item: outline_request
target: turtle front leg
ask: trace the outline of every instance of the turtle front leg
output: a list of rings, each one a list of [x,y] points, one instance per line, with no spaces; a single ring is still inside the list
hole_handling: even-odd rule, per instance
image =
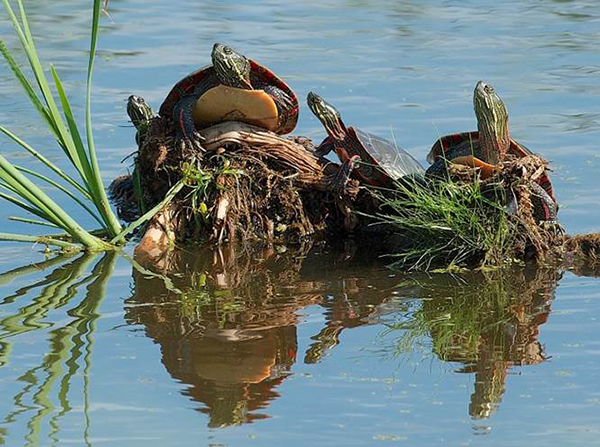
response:
[[[547,192],[537,183],[530,183],[531,195],[531,202],[532,202],[534,218],[539,222],[552,222],[557,220],[558,207]]]
[[[299,112],[297,102],[285,92],[279,88],[273,85],[267,85],[262,88],[273,100],[277,108],[279,125],[280,129],[289,128],[288,133],[294,127],[297,120],[297,116]]]
[[[330,181],[331,186],[333,191],[338,192],[343,192],[347,185],[355,165],[360,159],[359,155],[354,155],[344,161],[338,170],[332,177]]]
[[[332,142],[329,137],[328,137],[317,147],[314,153],[315,155],[316,156],[320,158],[324,157],[334,150],[334,146]]]
[[[193,112],[199,95],[188,95],[180,99],[174,107],[173,118],[175,129],[175,144],[182,149],[187,149],[196,150],[201,152],[205,152],[205,148],[201,144],[204,138],[196,129],[193,117]]]

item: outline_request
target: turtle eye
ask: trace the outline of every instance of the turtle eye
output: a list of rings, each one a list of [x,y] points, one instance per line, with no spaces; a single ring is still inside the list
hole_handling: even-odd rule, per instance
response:
[[[487,84],[484,88],[485,92],[490,94],[494,93],[494,88],[492,86],[488,85]]]
[[[223,49],[223,52],[228,55],[229,55],[233,52],[231,48],[227,46],[226,45]]]

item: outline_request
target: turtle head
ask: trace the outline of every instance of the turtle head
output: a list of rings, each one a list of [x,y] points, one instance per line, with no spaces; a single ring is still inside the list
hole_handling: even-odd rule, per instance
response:
[[[133,125],[139,130],[141,126],[148,122],[153,116],[153,112],[151,108],[142,97],[134,95],[130,95],[128,99],[127,104],[127,112]]]
[[[338,140],[343,139],[347,132],[345,127],[341,119],[341,116],[337,109],[318,95],[312,92],[309,92],[307,98],[307,104],[312,112],[321,122],[330,136],[334,139]]]
[[[250,61],[243,55],[235,51],[230,47],[226,45],[215,43],[211,56],[214,69],[217,77],[222,84],[227,86],[246,89],[253,89],[250,80]]]
[[[474,107],[478,125],[479,135],[483,161],[488,163],[495,164],[502,163],[510,145],[510,140],[508,128],[508,113],[505,105],[492,86],[486,84],[480,80],[475,87],[474,96]]]

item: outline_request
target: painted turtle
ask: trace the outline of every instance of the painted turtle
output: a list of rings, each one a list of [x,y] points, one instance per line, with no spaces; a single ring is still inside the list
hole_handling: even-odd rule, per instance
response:
[[[479,81],[474,89],[474,107],[478,125],[478,131],[474,131],[447,135],[438,139],[432,147],[427,157],[428,162],[433,164],[426,171],[426,176],[443,176],[447,171],[448,162],[480,168],[481,178],[489,178],[502,169],[501,165],[508,153],[519,158],[534,154],[530,150],[510,137],[508,126],[508,112],[505,105],[492,86]],[[541,210],[536,209],[537,214],[541,217],[540,220],[555,220],[558,207],[548,173],[546,171],[538,180],[539,188],[533,188],[536,196],[540,198],[539,202]]]
[[[115,206],[119,217],[126,222],[132,222],[140,217],[140,205],[136,196],[134,183],[140,181],[135,170],[133,174],[126,174],[119,176],[113,180],[107,189],[109,198]],[[149,122],[154,116],[152,109],[142,97],[134,95],[130,95],[128,99],[126,109],[131,122],[137,130],[135,138],[139,148],[140,147],[146,134],[148,128]]]
[[[196,130],[223,121],[241,121],[283,134],[291,132],[296,125],[298,117],[298,100],[293,91],[279,78],[272,71],[235,51],[228,46],[216,43],[212,51],[212,64],[188,75],[174,86],[160,107],[159,114],[164,117],[172,118],[176,128],[176,143],[185,147],[203,150],[201,143],[202,137]]]
[[[353,156],[358,155],[362,161],[354,171],[361,180],[369,185],[388,187],[392,186],[394,181],[411,174],[421,174],[426,171],[414,157],[388,140],[354,127],[345,126],[337,109],[316,94],[310,91],[307,98],[308,105],[312,112],[321,122],[329,135],[318,147],[316,153],[319,157],[326,155],[331,151],[335,151],[341,161],[344,162]]]

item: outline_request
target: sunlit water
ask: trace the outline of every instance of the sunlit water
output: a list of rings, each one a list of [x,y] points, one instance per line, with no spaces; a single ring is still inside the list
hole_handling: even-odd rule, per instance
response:
[[[543,271],[503,272],[489,276],[399,275],[349,249],[338,254],[318,247],[300,252],[180,253],[167,260],[173,272],[165,277],[151,277],[120,256],[73,257],[44,260],[37,247],[3,243],[0,250],[0,293],[0,443],[42,445],[382,445],[403,442],[413,445],[598,445],[600,421],[600,361],[598,283],[595,278]],[[93,97],[96,143],[106,182],[128,169],[121,161],[134,150],[134,133],[125,116],[124,101],[132,92],[144,96],[156,110],[175,80],[208,62],[210,47],[215,41],[226,42],[273,69],[291,85],[302,101],[312,89],[340,108],[346,122],[397,141],[422,161],[437,136],[476,128],[470,95],[479,78],[495,86],[509,108],[512,133],[519,141],[552,160],[554,186],[561,204],[560,219],[570,233],[599,231],[598,171],[600,131],[600,12],[595,1],[477,2],[318,1],[184,2],[111,0],[101,33]],[[85,2],[26,2],[32,28],[45,63],[55,63],[78,113],[82,113],[90,12]],[[0,65],[0,121],[64,167],[64,161],[4,63]],[[319,139],[325,136],[318,122],[303,108],[296,133]],[[36,166],[6,139],[1,139],[0,152],[25,166]],[[1,231],[32,231],[5,218],[19,212],[4,204],[0,209]],[[19,50],[10,25],[3,13],[0,34],[11,49]]]

